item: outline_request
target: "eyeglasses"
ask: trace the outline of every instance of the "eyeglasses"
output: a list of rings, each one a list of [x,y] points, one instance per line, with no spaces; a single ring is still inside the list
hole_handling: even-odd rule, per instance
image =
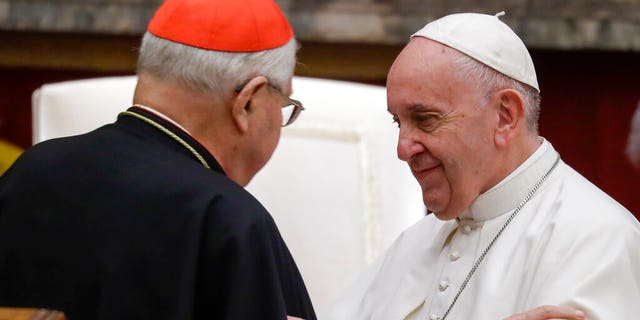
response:
[[[282,127],[285,127],[293,123],[297,119],[301,112],[305,109],[300,101],[293,99],[287,97],[289,103],[283,106],[281,110],[282,110]]]
[[[301,112],[305,109],[302,103],[298,100],[293,99],[285,95],[277,88],[270,83],[267,86],[278,94],[282,96],[289,101],[288,103],[281,107],[282,117],[282,127],[285,127],[293,123],[297,119]],[[238,93],[243,89],[245,84],[237,87],[235,90]]]
[[[284,98],[288,100],[288,103],[281,107],[282,117],[282,127],[285,127],[291,124],[297,119],[301,112],[305,109],[300,101],[291,98],[285,95],[277,88],[269,83],[268,86],[270,88],[274,91],[279,95],[283,96]]]

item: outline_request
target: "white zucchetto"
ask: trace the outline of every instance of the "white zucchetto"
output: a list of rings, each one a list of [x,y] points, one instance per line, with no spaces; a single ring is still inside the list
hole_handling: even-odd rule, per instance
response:
[[[410,37],[424,37],[441,43],[457,50],[475,59],[497,71],[509,77],[531,86],[540,91],[537,80],[534,64],[526,47],[520,38],[514,33],[512,29],[500,20],[499,16],[504,15],[504,11],[495,15],[491,15],[472,13],[462,13],[449,15],[431,22]]]

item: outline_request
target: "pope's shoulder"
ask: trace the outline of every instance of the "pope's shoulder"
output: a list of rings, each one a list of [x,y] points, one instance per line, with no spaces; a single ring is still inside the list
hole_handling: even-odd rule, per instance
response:
[[[557,213],[555,218],[559,221],[565,221],[568,225],[585,230],[593,229],[601,232],[608,229],[621,231],[625,230],[635,233],[640,233],[640,224],[631,212],[589,180],[568,165],[564,164],[558,168],[558,175],[549,181],[550,185],[547,191],[542,196],[541,202],[545,202],[548,209]]]

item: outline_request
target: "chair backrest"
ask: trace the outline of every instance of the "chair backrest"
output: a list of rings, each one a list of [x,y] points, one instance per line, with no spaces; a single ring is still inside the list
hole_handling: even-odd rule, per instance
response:
[[[120,77],[107,77],[46,84],[34,92],[32,96],[32,138],[34,144],[48,139],[86,133],[102,125],[115,121],[117,114],[131,105],[136,81],[136,76],[122,76]]]
[[[64,313],[55,310],[32,308],[0,307],[0,320],[66,320]]]
[[[419,189],[405,164],[396,159],[397,130],[386,110],[386,96],[384,87],[340,81],[295,77],[293,82],[294,98],[302,100],[306,109],[295,124],[283,129],[280,142],[269,163],[260,171],[247,188],[272,214],[300,269],[320,318],[344,287],[389,245],[403,229],[421,217],[425,211]],[[34,143],[56,137],[82,133],[115,120],[117,113],[129,106],[135,84],[135,76],[125,77],[89,79],[45,85],[35,92],[33,97]]]

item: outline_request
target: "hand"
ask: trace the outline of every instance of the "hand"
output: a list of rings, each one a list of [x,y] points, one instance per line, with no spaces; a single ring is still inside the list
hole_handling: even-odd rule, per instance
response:
[[[584,312],[571,307],[565,306],[540,306],[540,307],[513,315],[504,320],[584,320],[585,316]]]

